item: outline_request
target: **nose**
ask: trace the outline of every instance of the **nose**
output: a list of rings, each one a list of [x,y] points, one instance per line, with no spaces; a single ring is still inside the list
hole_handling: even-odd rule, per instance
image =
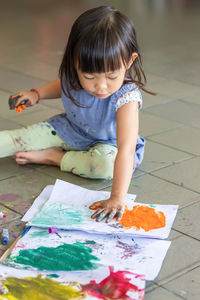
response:
[[[104,92],[107,88],[107,82],[106,78],[101,78],[103,79],[98,79],[95,84],[95,88],[99,93]]]

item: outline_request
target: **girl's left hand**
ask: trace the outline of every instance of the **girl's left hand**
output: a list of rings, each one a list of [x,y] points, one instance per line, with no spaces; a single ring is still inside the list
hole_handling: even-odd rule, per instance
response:
[[[116,217],[118,222],[120,220],[123,214],[124,210],[124,205],[120,202],[114,199],[110,198],[109,199],[96,202],[91,205],[90,206],[89,208],[93,210],[96,210],[94,214],[92,214],[91,218],[96,218],[96,221],[99,222],[103,220],[104,218],[106,219],[106,223],[110,222],[112,219]]]

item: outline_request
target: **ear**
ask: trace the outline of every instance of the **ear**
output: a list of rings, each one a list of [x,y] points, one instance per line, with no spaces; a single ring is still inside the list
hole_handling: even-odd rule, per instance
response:
[[[138,53],[134,52],[133,52],[130,60],[127,67],[127,71],[129,69],[135,60],[138,56]]]

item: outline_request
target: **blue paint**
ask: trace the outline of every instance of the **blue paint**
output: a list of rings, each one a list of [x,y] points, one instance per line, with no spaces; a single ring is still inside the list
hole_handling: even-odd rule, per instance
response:
[[[2,244],[5,245],[8,243],[9,239],[9,234],[8,229],[4,228],[2,230]]]

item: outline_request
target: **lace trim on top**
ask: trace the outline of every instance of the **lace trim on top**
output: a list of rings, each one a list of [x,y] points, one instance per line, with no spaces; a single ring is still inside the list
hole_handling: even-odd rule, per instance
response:
[[[116,112],[122,105],[123,105],[129,102],[135,102],[133,101],[139,102],[139,111],[142,107],[142,96],[139,90],[137,89],[134,90],[126,92],[123,96],[122,96],[118,99],[115,105]]]

